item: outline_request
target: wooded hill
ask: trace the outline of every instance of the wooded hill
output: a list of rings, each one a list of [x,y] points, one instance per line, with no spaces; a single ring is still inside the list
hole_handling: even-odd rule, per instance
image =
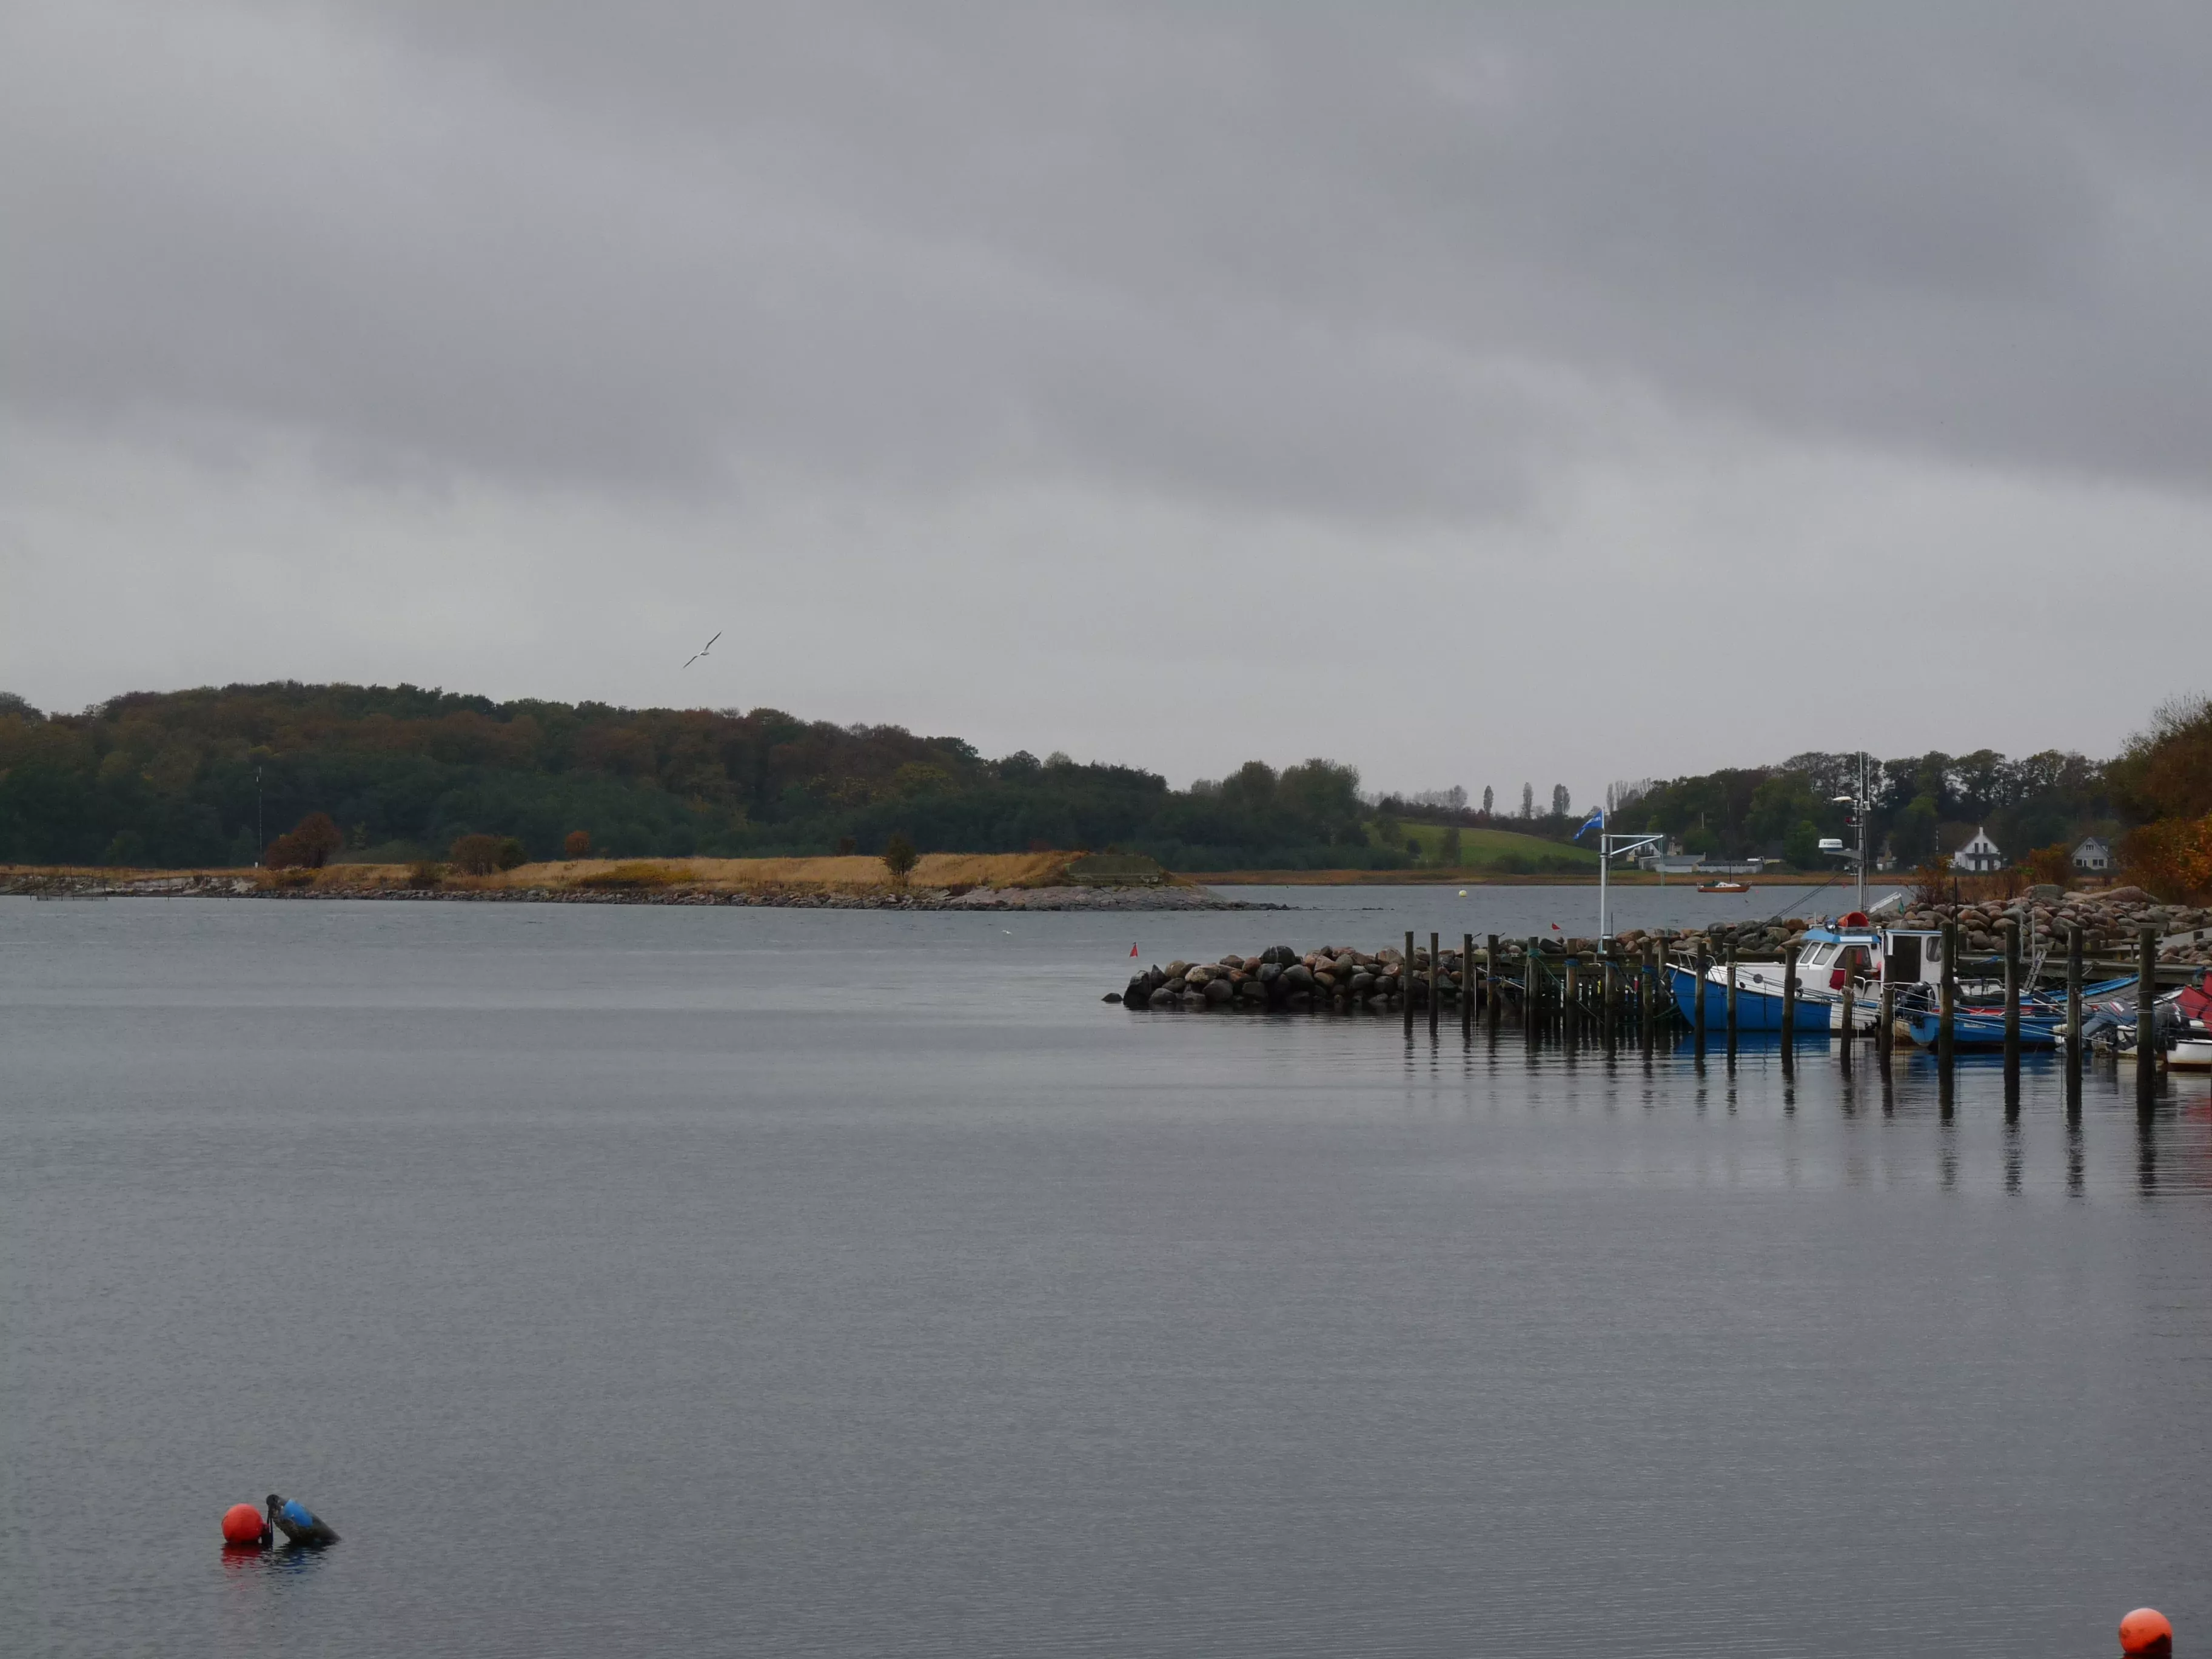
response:
[[[901,831],[922,852],[1134,851],[1180,870],[1403,868],[1413,863],[1536,871],[1588,868],[1587,844],[1547,855],[1467,830],[1506,830],[1565,843],[1583,814],[1492,815],[1424,799],[1362,802],[1354,769],[1318,758],[1279,771],[1260,761],[1180,792],[1144,769],[1018,753],[989,760],[960,738],[802,720],[781,711],[629,710],[595,703],[502,702],[434,690],[282,684],[125,696],[78,715],[50,715],[0,693],[0,862],[180,867],[251,864],[279,833],[319,811],[335,820],[344,860],[395,862],[441,855],[464,834],[518,838],[530,859],[556,858],[576,831],[613,857],[878,854]],[[2171,705],[2111,762],[2051,750],[2014,761],[1990,750],[1889,760],[1876,766],[1869,843],[1906,869],[1949,850],[1981,825],[2011,854],[2063,846],[2091,831],[2118,836],[2144,884],[2179,893],[2212,885],[2212,704],[2199,697]],[[1772,765],[1615,787],[1613,828],[1663,830],[1696,853],[1780,854],[1806,870],[1832,867],[1816,849],[1820,836],[1845,836],[1854,757],[1812,752]]]
[[[0,862],[179,867],[252,863],[266,843],[312,812],[329,813],[345,840],[341,859],[438,856],[465,833],[518,837],[532,859],[559,857],[571,832],[584,831],[595,851],[618,857],[877,853],[900,830],[924,851],[1012,852],[1041,848],[1144,851],[1174,868],[1393,868],[1410,861],[1403,850],[1370,845],[1354,769],[1318,759],[1279,771],[1255,762],[1221,785],[1177,793],[1152,772],[1020,753],[988,760],[958,738],[918,736],[895,726],[842,727],[775,711],[629,710],[594,703],[500,702],[431,689],[282,684],[125,696],[82,714],[46,716],[17,697],[0,696]]]

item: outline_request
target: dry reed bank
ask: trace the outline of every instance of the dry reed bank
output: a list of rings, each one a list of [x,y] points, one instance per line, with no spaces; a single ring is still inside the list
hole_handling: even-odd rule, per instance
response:
[[[344,863],[313,869],[121,870],[94,866],[0,866],[0,894],[40,896],[260,896],[276,898],[453,899],[937,908],[1246,908],[1175,877],[1153,886],[1079,885],[1068,880],[1069,853],[923,855],[906,884],[893,884],[881,860],[861,856],[746,859],[580,860],[529,863],[505,872],[471,877],[444,866]]]

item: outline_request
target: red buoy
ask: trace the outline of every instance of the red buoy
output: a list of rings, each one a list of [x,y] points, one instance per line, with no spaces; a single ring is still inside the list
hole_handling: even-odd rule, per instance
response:
[[[2172,1628],[2169,1620],[2154,1608],[2141,1607],[2129,1613],[2119,1621],[2118,1632],[2122,1654],[2130,1656],[2170,1656],[2172,1651]]]
[[[240,1503],[228,1508],[222,1516],[222,1528],[225,1543],[231,1545],[253,1545],[262,1542],[265,1522],[261,1509],[253,1504]]]

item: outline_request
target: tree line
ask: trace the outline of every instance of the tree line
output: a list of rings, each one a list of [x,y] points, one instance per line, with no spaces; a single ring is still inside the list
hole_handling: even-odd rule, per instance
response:
[[[560,856],[572,836],[609,857],[881,854],[899,834],[922,850],[1117,849],[1149,854],[1174,868],[1402,867],[1404,851],[1369,846],[1355,769],[1322,758],[1279,769],[1253,761],[1227,779],[1178,792],[1148,770],[1019,752],[991,759],[959,738],[919,736],[896,726],[836,726],[774,710],[635,709],[528,700],[503,702],[433,689],[285,683],[125,695],[78,714],[46,714],[19,697],[0,694],[0,862],[174,867],[251,865],[312,815],[325,814],[340,843],[320,856],[398,862],[439,855],[464,836],[515,841],[533,860]]]
[[[919,736],[901,727],[808,722],[779,710],[626,709],[604,704],[493,700],[431,689],[284,683],[124,696],[78,714],[50,714],[0,692],[0,862],[180,867],[351,858],[403,862],[438,856],[469,836],[471,859],[548,859],[586,849],[613,857],[883,854],[896,836],[921,851],[1114,850],[1149,854],[1172,868],[1402,868],[1413,861],[1400,823],[1503,828],[1566,842],[1581,825],[1564,785],[1546,802],[1524,784],[1517,814],[1471,803],[1463,789],[1363,798],[1355,769],[1322,758],[1279,769],[1260,760],[1180,792],[1146,769],[1018,752],[989,759],[959,738]],[[2088,833],[2110,836],[2145,884],[2175,894],[2212,890],[2212,700],[2170,703],[2115,757],[2100,763],[2074,752],[1927,754],[1873,763],[1867,844],[1905,869],[1933,862],[1982,827],[2014,858],[2052,857]],[[1616,785],[1607,793],[1612,828],[1664,833],[1690,851],[1728,859],[1759,854],[1820,870],[1821,837],[1856,838],[1849,822],[1859,757],[1808,750],[1778,763]]]

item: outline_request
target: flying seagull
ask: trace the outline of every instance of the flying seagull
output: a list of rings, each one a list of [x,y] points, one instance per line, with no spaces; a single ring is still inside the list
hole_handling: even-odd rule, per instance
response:
[[[711,651],[712,647],[721,636],[722,630],[718,630],[717,634],[709,640],[698,652],[694,653],[682,666],[687,668],[695,661],[708,654]]]

